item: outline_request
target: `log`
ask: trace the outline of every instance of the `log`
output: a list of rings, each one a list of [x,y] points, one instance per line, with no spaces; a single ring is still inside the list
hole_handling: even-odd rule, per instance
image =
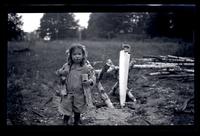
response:
[[[98,89],[100,93],[105,93],[105,91],[100,81],[99,83],[98,81],[97,85],[97,89]]]
[[[99,91],[100,95],[102,99],[103,101],[104,99],[104,101],[109,108],[114,108],[114,107],[110,99],[106,93],[100,81],[99,83],[98,81],[97,86],[97,87]]]
[[[97,80],[97,82],[101,80],[103,76],[103,74],[107,72],[107,71],[110,67],[110,66],[114,64],[112,63],[111,59],[108,59],[106,63],[103,67],[98,75]]]
[[[146,55],[147,56],[143,56],[143,58],[153,58],[159,61],[162,61],[162,58],[158,56]]]
[[[194,67],[194,63],[173,63],[179,66],[190,66]]]
[[[163,75],[171,74],[169,73],[171,72],[167,72],[163,71],[162,73],[162,71],[160,72],[149,73],[150,76]]]
[[[134,58],[135,61],[147,62],[151,62],[155,61],[155,58]]]
[[[113,86],[110,91],[109,94],[115,95],[116,91],[119,86],[119,81],[117,81]]]
[[[193,60],[189,60],[175,59],[163,59],[163,62],[174,63],[194,63],[194,61]]]
[[[96,71],[95,69],[95,73],[98,77],[99,73],[100,75],[101,69],[97,69]]]
[[[194,73],[194,69],[182,69],[182,71],[189,73]]]
[[[146,64],[157,65],[166,65],[179,66],[194,66],[194,63],[173,63],[159,62],[149,62]]]
[[[181,62],[194,63],[194,60],[190,58],[185,57],[181,57],[169,55],[165,56],[143,56],[143,58],[151,59],[155,59],[153,60],[154,62],[156,58],[156,60],[163,62],[173,62],[171,63],[176,62],[178,62],[176,63]]]
[[[162,71],[173,72],[181,72],[183,70],[179,67],[174,67],[176,68],[166,68],[162,69]]]
[[[142,69],[149,68],[161,69],[166,68],[173,68],[177,67],[177,65],[169,64],[171,65],[167,64],[164,64],[164,63],[161,65],[149,64],[139,65],[135,65],[131,68],[137,69],[141,69],[142,67]]]
[[[185,75],[162,75],[158,77],[160,78],[187,78],[194,77],[194,74],[187,74]]]
[[[168,58],[180,60],[188,62],[194,62],[194,60],[186,57],[180,57],[171,55],[167,55]]]

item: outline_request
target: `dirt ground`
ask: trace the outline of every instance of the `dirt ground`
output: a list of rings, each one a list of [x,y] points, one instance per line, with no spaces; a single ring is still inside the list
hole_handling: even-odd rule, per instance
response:
[[[160,78],[157,76],[149,76],[148,74],[155,71],[152,69],[134,69],[130,71],[128,84],[128,88],[132,88],[132,93],[137,100],[135,103],[128,99],[124,108],[120,108],[118,95],[109,94],[110,90],[117,80],[116,78],[108,74],[103,77],[102,84],[109,96],[115,108],[113,109],[108,108],[100,97],[99,93],[95,87],[92,92],[93,98],[93,102],[96,108],[92,109],[81,115],[81,118],[83,125],[194,125],[194,101],[190,100],[194,97],[194,80],[167,78]],[[58,105],[60,98],[55,95],[55,91],[59,88],[58,83],[58,78],[50,78],[45,73],[45,68],[44,71],[38,71],[32,68],[36,66],[39,70],[40,66],[30,61],[29,63],[25,63],[18,58],[21,58],[25,56],[37,55],[30,51],[19,53],[8,53],[8,62],[7,105],[7,125],[14,125],[18,124],[29,125],[62,125],[62,120],[63,116],[58,112]],[[185,105],[187,100],[188,102],[184,111],[179,110]],[[73,118],[70,119],[71,123],[73,122]]]

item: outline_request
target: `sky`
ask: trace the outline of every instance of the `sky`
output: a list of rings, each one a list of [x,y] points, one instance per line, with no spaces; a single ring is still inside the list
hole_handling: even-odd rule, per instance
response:
[[[43,13],[18,13],[18,15],[22,16],[23,25],[22,28],[25,32],[31,32],[37,29],[40,25],[40,20],[43,15]],[[78,24],[83,27],[87,27],[90,13],[74,13],[75,15],[75,20],[79,20],[79,23]]]

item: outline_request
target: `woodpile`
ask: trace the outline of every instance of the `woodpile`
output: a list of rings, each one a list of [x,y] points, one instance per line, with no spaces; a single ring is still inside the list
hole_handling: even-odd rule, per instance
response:
[[[129,65],[130,69],[129,67],[130,70],[135,69],[152,69],[156,71],[148,74],[150,75],[148,76],[159,76],[159,78],[172,78],[188,80],[194,80],[194,59],[187,57],[180,57],[169,55],[165,56],[145,56],[142,58],[132,58]],[[110,66],[106,73],[109,73],[115,71],[115,72],[113,73],[118,74],[119,67],[114,65],[113,63],[110,63]]]
[[[153,57],[150,59],[154,58],[154,61],[149,61],[145,62],[148,63],[145,65],[149,65],[150,63],[151,68],[159,68],[159,70],[153,73],[149,73],[150,76],[159,76],[159,78],[172,78],[187,80],[194,80],[194,59],[186,57],[180,57],[169,55],[165,56]],[[147,58],[146,56],[145,58]]]
[[[145,56],[142,58],[132,58],[129,65],[129,70],[138,69],[152,69],[156,71],[149,73],[149,76],[156,76],[159,78],[166,78],[179,80],[184,81],[189,81],[187,80],[193,81],[194,79],[194,59],[186,57],[180,57],[169,55],[165,56]],[[100,93],[101,98],[102,98],[108,107],[113,108],[114,108],[113,105],[105,91],[101,83],[102,77],[104,74],[113,72],[115,77],[118,77],[119,66],[114,65],[110,59],[108,59],[105,65],[103,65],[102,69],[99,69],[95,70],[95,71],[97,75],[97,87]],[[115,93],[119,86],[117,81],[111,89],[109,93],[110,94],[115,95]],[[136,102],[136,101],[135,97],[131,94],[131,89],[128,89],[127,94],[128,97],[134,101],[132,102]],[[101,64],[100,60],[98,63],[100,62]]]

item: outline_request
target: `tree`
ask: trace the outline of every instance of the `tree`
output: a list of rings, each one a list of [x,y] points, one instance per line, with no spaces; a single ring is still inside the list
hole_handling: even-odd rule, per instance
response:
[[[41,17],[40,24],[39,33],[41,38],[50,37],[51,40],[60,39],[62,39],[76,37],[77,35],[76,30],[77,32],[78,25],[74,18],[74,14],[70,13],[45,13],[42,18]]]
[[[175,38],[181,38],[185,40],[192,40],[193,36],[194,26],[194,13],[190,12],[185,13],[181,12],[162,12],[158,13],[149,13],[149,18],[147,22],[146,32],[152,37],[159,36],[163,36]]]
[[[190,12],[183,13],[177,12],[172,12],[170,13],[169,13],[171,18],[170,19],[171,24],[170,31],[171,29],[170,33],[172,37],[184,38],[182,39],[189,41],[193,40],[193,34],[195,26],[195,20],[194,20],[195,18],[194,13]]]
[[[90,16],[90,18],[88,24],[88,31],[90,36],[96,36],[106,38],[111,38],[115,36],[116,34],[121,32],[122,30],[125,34],[126,33],[133,31],[131,29],[133,24],[131,21],[132,13],[92,13]]]
[[[159,12],[155,13],[149,13],[149,19],[148,21],[146,30],[147,34],[148,34],[152,37],[159,36],[165,36],[169,35],[170,24],[169,21],[170,18],[168,13],[164,12]]]
[[[23,38],[24,32],[21,28],[23,24],[23,22],[21,20],[21,16],[17,16],[19,15],[16,13],[8,13],[8,39],[6,40],[22,40]]]
[[[90,17],[88,25],[88,31],[90,36],[94,36],[111,38],[121,33],[125,34],[130,33],[140,34],[144,34],[145,33],[146,21],[148,18],[148,14],[143,12],[138,13],[134,12],[125,12],[123,13],[94,13],[90,15]]]

